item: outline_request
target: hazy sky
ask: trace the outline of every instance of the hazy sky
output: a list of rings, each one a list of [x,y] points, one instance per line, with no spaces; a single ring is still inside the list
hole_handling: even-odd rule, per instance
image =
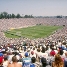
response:
[[[4,12],[5,11],[9,13],[9,14],[12,13],[17,14],[18,13],[22,15],[26,15],[27,13],[27,15],[40,16],[55,16],[60,15],[67,16],[67,0],[0,0],[0,12]]]

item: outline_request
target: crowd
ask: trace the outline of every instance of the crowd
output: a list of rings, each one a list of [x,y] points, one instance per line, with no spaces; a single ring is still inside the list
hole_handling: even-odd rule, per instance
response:
[[[66,42],[61,42],[63,41],[59,40],[58,41],[54,43],[54,42],[47,41],[47,43],[45,44],[37,44],[35,45],[31,44],[27,44],[25,41],[24,43],[19,45],[15,44],[11,44],[3,45],[0,46],[0,66],[7,67],[16,67],[14,66],[19,67],[32,67],[32,65],[36,65],[33,67],[66,67],[67,63],[67,46]]]
[[[9,30],[17,28],[21,28],[30,26],[34,26],[38,24],[49,25],[59,25],[63,26],[64,24],[65,28],[63,30],[56,32],[58,31],[54,32],[57,34],[54,34],[47,38],[50,39],[48,38],[55,40],[57,40],[57,39],[62,37],[66,37],[66,31],[65,33],[67,24],[67,19],[65,18],[18,18],[20,19],[15,18],[13,19],[0,19],[0,43],[1,45],[6,44],[9,42],[9,43],[13,43],[11,42],[18,44],[16,43],[23,42],[23,40],[28,40],[30,39],[26,39],[23,37],[18,39],[14,38],[15,39],[10,38],[6,38],[3,32],[7,30]],[[63,31],[63,32],[62,33],[62,31]],[[55,39],[53,39],[53,38],[54,38]]]
[[[18,18],[20,19],[15,18],[13,19],[0,19],[0,30],[7,30],[11,28],[18,28],[23,27],[21,28],[31,26],[38,24],[51,25],[67,25],[67,18]]]
[[[14,66],[19,67],[27,67],[26,65],[28,65],[28,67],[32,67],[34,64],[35,66],[36,67],[66,67],[67,63],[66,65],[67,61],[67,26],[66,28],[67,23],[67,19],[63,18],[58,19],[60,18],[29,18],[25,19],[27,18],[23,18],[21,19],[0,19],[0,44],[1,44],[0,49],[0,67],[16,67]],[[37,24],[39,24],[52,25],[50,24],[55,25],[65,25],[63,29],[55,31],[53,34],[46,38],[40,38],[31,40],[31,39],[23,37],[16,39],[18,38],[9,38],[5,37],[5,34],[4,36],[3,31],[7,30],[13,27],[14,28],[24,27],[36,25]]]

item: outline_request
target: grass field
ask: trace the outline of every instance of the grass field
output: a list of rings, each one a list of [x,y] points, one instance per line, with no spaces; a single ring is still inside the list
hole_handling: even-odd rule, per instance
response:
[[[50,35],[56,30],[62,28],[61,26],[48,26],[40,25],[36,25],[36,26],[24,28],[18,29],[14,29],[4,32],[6,37],[11,38],[17,38],[22,37],[35,38],[41,38],[46,37]]]

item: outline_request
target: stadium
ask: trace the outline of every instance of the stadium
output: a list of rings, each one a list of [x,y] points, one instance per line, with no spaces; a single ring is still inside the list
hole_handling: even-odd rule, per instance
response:
[[[45,38],[45,37],[40,38],[44,40],[46,39],[47,40],[52,40],[50,41],[55,40],[57,41],[58,38],[58,40],[62,38],[64,38],[61,40],[65,40],[66,37],[67,39],[66,30],[67,32],[66,28],[67,24],[67,19],[65,18],[18,18],[20,19],[15,18],[13,19],[0,19],[0,34],[1,38],[0,39],[0,44],[3,45],[7,44],[8,43],[13,43],[17,44],[17,43],[21,44],[21,41],[22,43],[24,39],[24,41],[28,39],[30,40],[30,39],[23,36],[18,38],[10,38],[6,37],[4,32],[8,31],[9,30],[17,29],[22,28],[32,27],[38,25],[52,26],[63,26],[63,28],[54,32],[54,33],[49,36]],[[37,38],[36,41],[41,39],[39,38]],[[16,33],[20,35],[20,32]],[[34,40],[33,38],[32,40]]]
[[[0,0],[0,67],[67,67],[67,0]]]
[[[18,63],[18,65],[21,65],[22,67],[23,63],[22,62],[24,62],[24,60],[22,61],[22,59],[27,58],[29,61],[31,63],[30,61],[32,61],[33,58],[36,59],[36,61],[39,63],[37,65],[38,65],[38,67],[39,67],[43,65],[43,62],[45,62],[47,65],[44,65],[44,66],[51,67],[52,61],[51,60],[54,60],[51,57],[53,57],[54,58],[55,55],[57,55],[59,49],[61,51],[60,49],[61,47],[60,46],[61,44],[64,45],[62,49],[66,51],[67,50],[66,46],[67,46],[67,19],[66,18],[19,18],[19,19],[15,18],[14,19],[0,19],[0,45],[2,46],[0,48],[1,48],[0,58],[2,53],[4,54],[2,56],[4,56],[5,59],[5,56],[8,56],[8,58],[7,58],[8,60],[7,61],[11,62],[13,57],[17,58],[18,62],[15,62]],[[21,36],[21,32],[20,31],[15,34],[13,32],[17,31],[18,29],[20,30],[24,28],[24,31],[25,31],[25,28],[28,31],[26,32],[27,33],[26,35],[28,34],[28,36],[32,34],[30,34],[31,33],[31,31],[29,32],[29,30],[28,30],[29,27],[31,29],[32,28],[32,30],[34,30],[34,32],[33,32],[33,36],[36,35],[37,38],[30,39],[31,38],[25,37],[25,36]],[[46,37],[44,37],[45,36],[39,37],[35,34],[34,33],[37,32],[41,34],[39,36],[45,34],[43,33],[45,29],[46,30],[47,29],[47,31],[46,32],[48,32],[46,35],[48,34],[49,32],[51,32],[50,30],[52,30],[52,33]],[[8,67],[9,66],[10,67],[10,64],[14,63],[14,62],[11,63],[10,64],[6,63]],[[6,33],[7,35],[11,35],[11,37],[6,36]],[[4,62],[6,61],[4,59],[3,66],[4,66]],[[15,37],[13,36],[18,36],[18,38]],[[44,28],[44,25],[46,28]],[[38,28],[38,30],[35,29]],[[47,28],[49,28],[48,30]],[[53,28],[54,30],[52,30]],[[13,32],[11,32],[12,30]],[[28,59],[30,57],[30,59]],[[29,35],[28,32],[29,32]],[[61,52],[60,52],[61,55]],[[65,56],[63,57],[64,58]],[[53,27],[51,28],[51,27]],[[35,28],[33,29],[33,28]],[[38,31],[38,30],[40,30]],[[39,31],[41,31],[39,32]],[[22,33],[24,33],[22,32]],[[47,58],[45,59],[45,58]],[[28,61],[26,60],[26,61]],[[40,61],[42,61],[40,62]],[[19,63],[19,62],[21,62]],[[37,63],[35,62],[35,63]],[[41,28],[42,28],[42,29]],[[44,28],[44,29],[43,29]],[[14,30],[15,30],[15,31]],[[36,31],[35,31],[36,30]],[[43,34],[42,34],[43,33]],[[64,46],[65,46],[65,47]],[[42,59],[43,58],[43,59]],[[1,61],[0,61],[1,62]],[[42,62],[42,63],[41,63]]]

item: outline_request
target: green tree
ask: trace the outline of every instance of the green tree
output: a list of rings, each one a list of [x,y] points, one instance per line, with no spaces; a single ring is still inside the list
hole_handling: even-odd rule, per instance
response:
[[[35,18],[31,15],[25,15],[24,18]]]
[[[17,13],[16,18],[21,18],[20,14],[18,14]]]
[[[62,18],[62,16],[55,16],[58,18]]]
[[[24,18],[28,18],[28,15],[25,15]]]
[[[5,18],[5,19],[9,18],[7,19],[12,18],[35,18],[31,15],[28,15],[22,16],[19,14],[16,15],[12,13],[13,14],[9,14],[6,12],[1,12],[0,15],[0,19]],[[22,13],[22,15],[23,15],[23,14]]]
[[[4,18],[7,18],[8,13],[6,12],[1,13],[3,14]]]
[[[12,18],[12,16],[13,15],[9,14],[9,18]]]
[[[67,18],[67,16],[64,17]]]
[[[11,17],[14,18],[15,18],[15,15],[12,13]]]
[[[3,13],[0,14],[0,19],[4,18]]]

